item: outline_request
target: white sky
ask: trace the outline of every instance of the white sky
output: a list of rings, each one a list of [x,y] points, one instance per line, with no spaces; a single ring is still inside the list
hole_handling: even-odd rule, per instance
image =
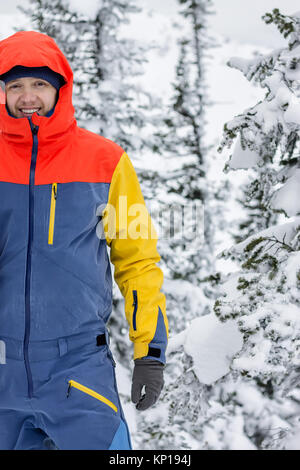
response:
[[[270,12],[275,8],[279,8],[282,13],[287,14],[293,14],[300,9],[300,4],[299,0],[212,0],[214,15],[211,16],[210,23],[216,33],[221,34],[230,39],[243,43],[249,43],[268,47],[281,46],[283,42],[280,34],[274,25],[266,25],[261,18],[266,12]],[[178,8],[178,4],[177,0],[138,0],[139,4],[168,16],[175,15]]]
[[[271,47],[280,47],[282,44],[281,36],[277,30],[273,25],[267,25],[261,20],[261,16],[274,8],[279,8],[283,14],[292,14],[300,9],[300,2],[297,0],[213,0],[213,7],[215,14],[211,17],[210,22],[214,32],[224,35],[226,38],[243,43],[247,43]],[[138,0],[137,4],[148,10],[150,9],[167,17],[173,16],[176,21],[176,13],[178,8],[178,4],[177,0]],[[12,14],[17,13],[17,4],[25,5],[27,0],[0,0],[0,16],[3,12]]]
[[[300,10],[300,4],[299,0],[214,0],[216,14],[212,19],[211,23],[218,32],[233,40],[238,40],[239,42],[263,45],[272,48],[282,45],[282,37],[274,25],[266,25],[261,18],[266,12],[270,12],[275,8],[279,8],[281,13],[290,15]]]

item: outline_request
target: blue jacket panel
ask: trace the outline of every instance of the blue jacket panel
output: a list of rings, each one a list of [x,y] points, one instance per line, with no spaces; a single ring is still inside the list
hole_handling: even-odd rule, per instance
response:
[[[46,340],[100,328],[105,324],[111,312],[112,304],[112,282],[110,266],[105,239],[101,240],[96,236],[96,227],[99,221],[96,211],[98,206],[107,203],[109,183],[92,183],[74,182],[74,183],[57,183],[57,189],[53,235],[53,244],[48,244],[50,210],[52,185],[42,185],[34,186],[33,232],[31,246],[30,290],[30,340]],[[17,339],[24,339],[24,317],[25,281],[28,241],[28,213],[29,187],[25,185],[0,182],[0,197],[3,202],[0,208],[0,261],[1,265],[0,284],[1,311],[0,322],[0,334]]]

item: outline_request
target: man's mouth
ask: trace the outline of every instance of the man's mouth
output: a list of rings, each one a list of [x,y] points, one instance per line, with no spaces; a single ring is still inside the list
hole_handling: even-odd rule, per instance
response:
[[[37,112],[41,109],[39,108],[20,108],[20,110],[25,116],[27,115],[29,116],[36,112]]]

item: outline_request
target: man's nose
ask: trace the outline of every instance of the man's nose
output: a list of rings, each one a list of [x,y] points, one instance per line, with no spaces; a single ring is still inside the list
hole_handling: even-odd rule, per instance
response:
[[[21,102],[28,103],[34,102],[36,100],[36,96],[35,95],[32,91],[28,90],[24,90],[20,98],[21,100]]]

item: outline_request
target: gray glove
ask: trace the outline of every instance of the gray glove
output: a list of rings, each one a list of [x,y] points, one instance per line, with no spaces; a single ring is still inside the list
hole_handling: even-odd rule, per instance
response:
[[[164,384],[163,376],[164,364],[156,360],[148,359],[136,359],[133,374],[132,380],[131,399],[134,404],[136,404],[136,408],[141,411],[149,408],[156,402],[160,394]],[[142,396],[142,389],[145,385],[145,392]]]

